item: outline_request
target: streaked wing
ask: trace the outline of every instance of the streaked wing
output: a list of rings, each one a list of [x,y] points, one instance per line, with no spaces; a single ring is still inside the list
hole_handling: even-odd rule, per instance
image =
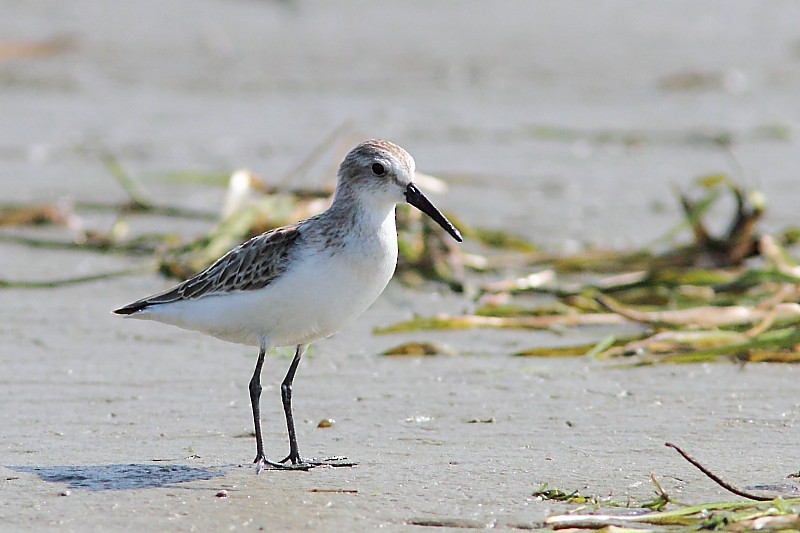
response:
[[[134,302],[114,311],[117,314],[131,314],[150,306],[184,300],[196,299],[216,294],[260,289],[267,286],[285,272],[291,260],[295,245],[300,233],[297,224],[276,229],[253,238],[230,251],[205,270],[177,286],[166,291]]]

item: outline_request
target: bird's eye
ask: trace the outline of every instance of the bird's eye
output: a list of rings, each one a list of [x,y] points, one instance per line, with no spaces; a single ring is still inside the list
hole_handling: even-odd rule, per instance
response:
[[[383,176],[385,173],[385,169],[383,165],[379,163],[374,163],[371,168],[373,173],[377,176]]]

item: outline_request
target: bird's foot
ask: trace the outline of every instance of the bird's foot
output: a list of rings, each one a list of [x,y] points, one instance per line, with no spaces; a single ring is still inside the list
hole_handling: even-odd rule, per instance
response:
[[[318,458],[301,459],[298,454],[291,454],[279,462],[287,468],[298,468],[307,470],[311,468],[322,466],[335,467],[353,467],[357,465],[357,463],[348,461],[346,457],[342,456],[334,456]]]
[[[277,462],[271,461],[262,456],[257,456],[253,463],[256,464],[256,474],[260,473],[264,470],[292,470],[307,471],[314,466],[298,463],[300,464],[283,464],[286,462]]]

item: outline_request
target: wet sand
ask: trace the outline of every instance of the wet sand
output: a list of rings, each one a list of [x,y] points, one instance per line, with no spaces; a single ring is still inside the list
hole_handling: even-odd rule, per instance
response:
[[[431,9],[427,3],[290,3],[219,1],[99,5],[94,2],[18,2],[0,1],[2,40],[32,41],[65,36],[73,47],[52,57],[1,62],[0,176],[4,201],[122,201],[125,195],[93,153],[106,148],[163,201],[216,212],[221,204],[221,190],[152,177],[171,171],[220,172],[247,166],[273,181],[290,171],[328,133],[348,121],[355,137],[387,137],[410,149],[422,171],[443,176],[452,186],[436,203],[464,219],[520,233],[551,248],[569,248],[575,241],[622,247],[648,243],[680,219],[670,184],[688,185],[697,175],[725,171],[764,191],[770,202],[765,228],[780,229],[797,223],[799,151],[794,136],[800,112],[799,6],[789,2],[668,2],[657,6],[608,1],[594,6],[472,3]],[[458,312],[470,306],[468,299],[436,290],[412,291],[394,283],[362,320],[313,348],[299,370],[294,392],[302,454],[348,456],[357,468],[254,474],[248,384],[256,351],[157,324],[126,321],[110,315],[110,309],[166,286],[161,277],[144,275],[56,289],[0,291],[0,480],[0,530],[376,530],[405,530],[428,526],[528,528],[566,507],[530,497],[542,485],[623,499],[652,497],[651,472],[676,499],[694,503],[731,498],[662,443],[680,443],[737,485],[794,485],[784,477],[798,469],[800,367],[719,364],[630,368],[583,360],[542,360],[511,357],[519,349],[603,336],[598,328],[568,334],[482,331],[375,336],[372,327],[435,311]],[[0,277],[41,280],[140,266],[145,259],[32,249],[0,243]],[[269,359],[264,374],[263,414],[268,453],[278,459],[288,451],[277,386],[290,362],[286,352]],[[445,341],[460,355],[417,359],[380,357],[379,352],[408,340]],[[665,90],[665,81],[690,72],[718,75],[692,90]],[[732,133],[734,164],[725,150],[696,138],[699,133]],[[329,182],[332,170],[321,162],[298,185]],[[83,223],[107,230],[108,215],[88,215]],[[133,232],[166,221],[132,218]],[[200,234],[208,225],[181,223],[181,233]],[[324,417],[336,420],[331,429],[316,428]]]

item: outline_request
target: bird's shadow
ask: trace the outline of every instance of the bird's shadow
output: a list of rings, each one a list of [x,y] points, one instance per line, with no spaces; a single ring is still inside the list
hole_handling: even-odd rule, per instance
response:
[[[97,491],[146,489],[150,488],[173,487],[181,483],[211,479],[223,476],[222,471],[172,464],[112,464],[108,465],[52,466],[41,467],[21,466],[7,466],[11,471],[35,474],[44,481],[58,483],[66,483],[69,488]]]

